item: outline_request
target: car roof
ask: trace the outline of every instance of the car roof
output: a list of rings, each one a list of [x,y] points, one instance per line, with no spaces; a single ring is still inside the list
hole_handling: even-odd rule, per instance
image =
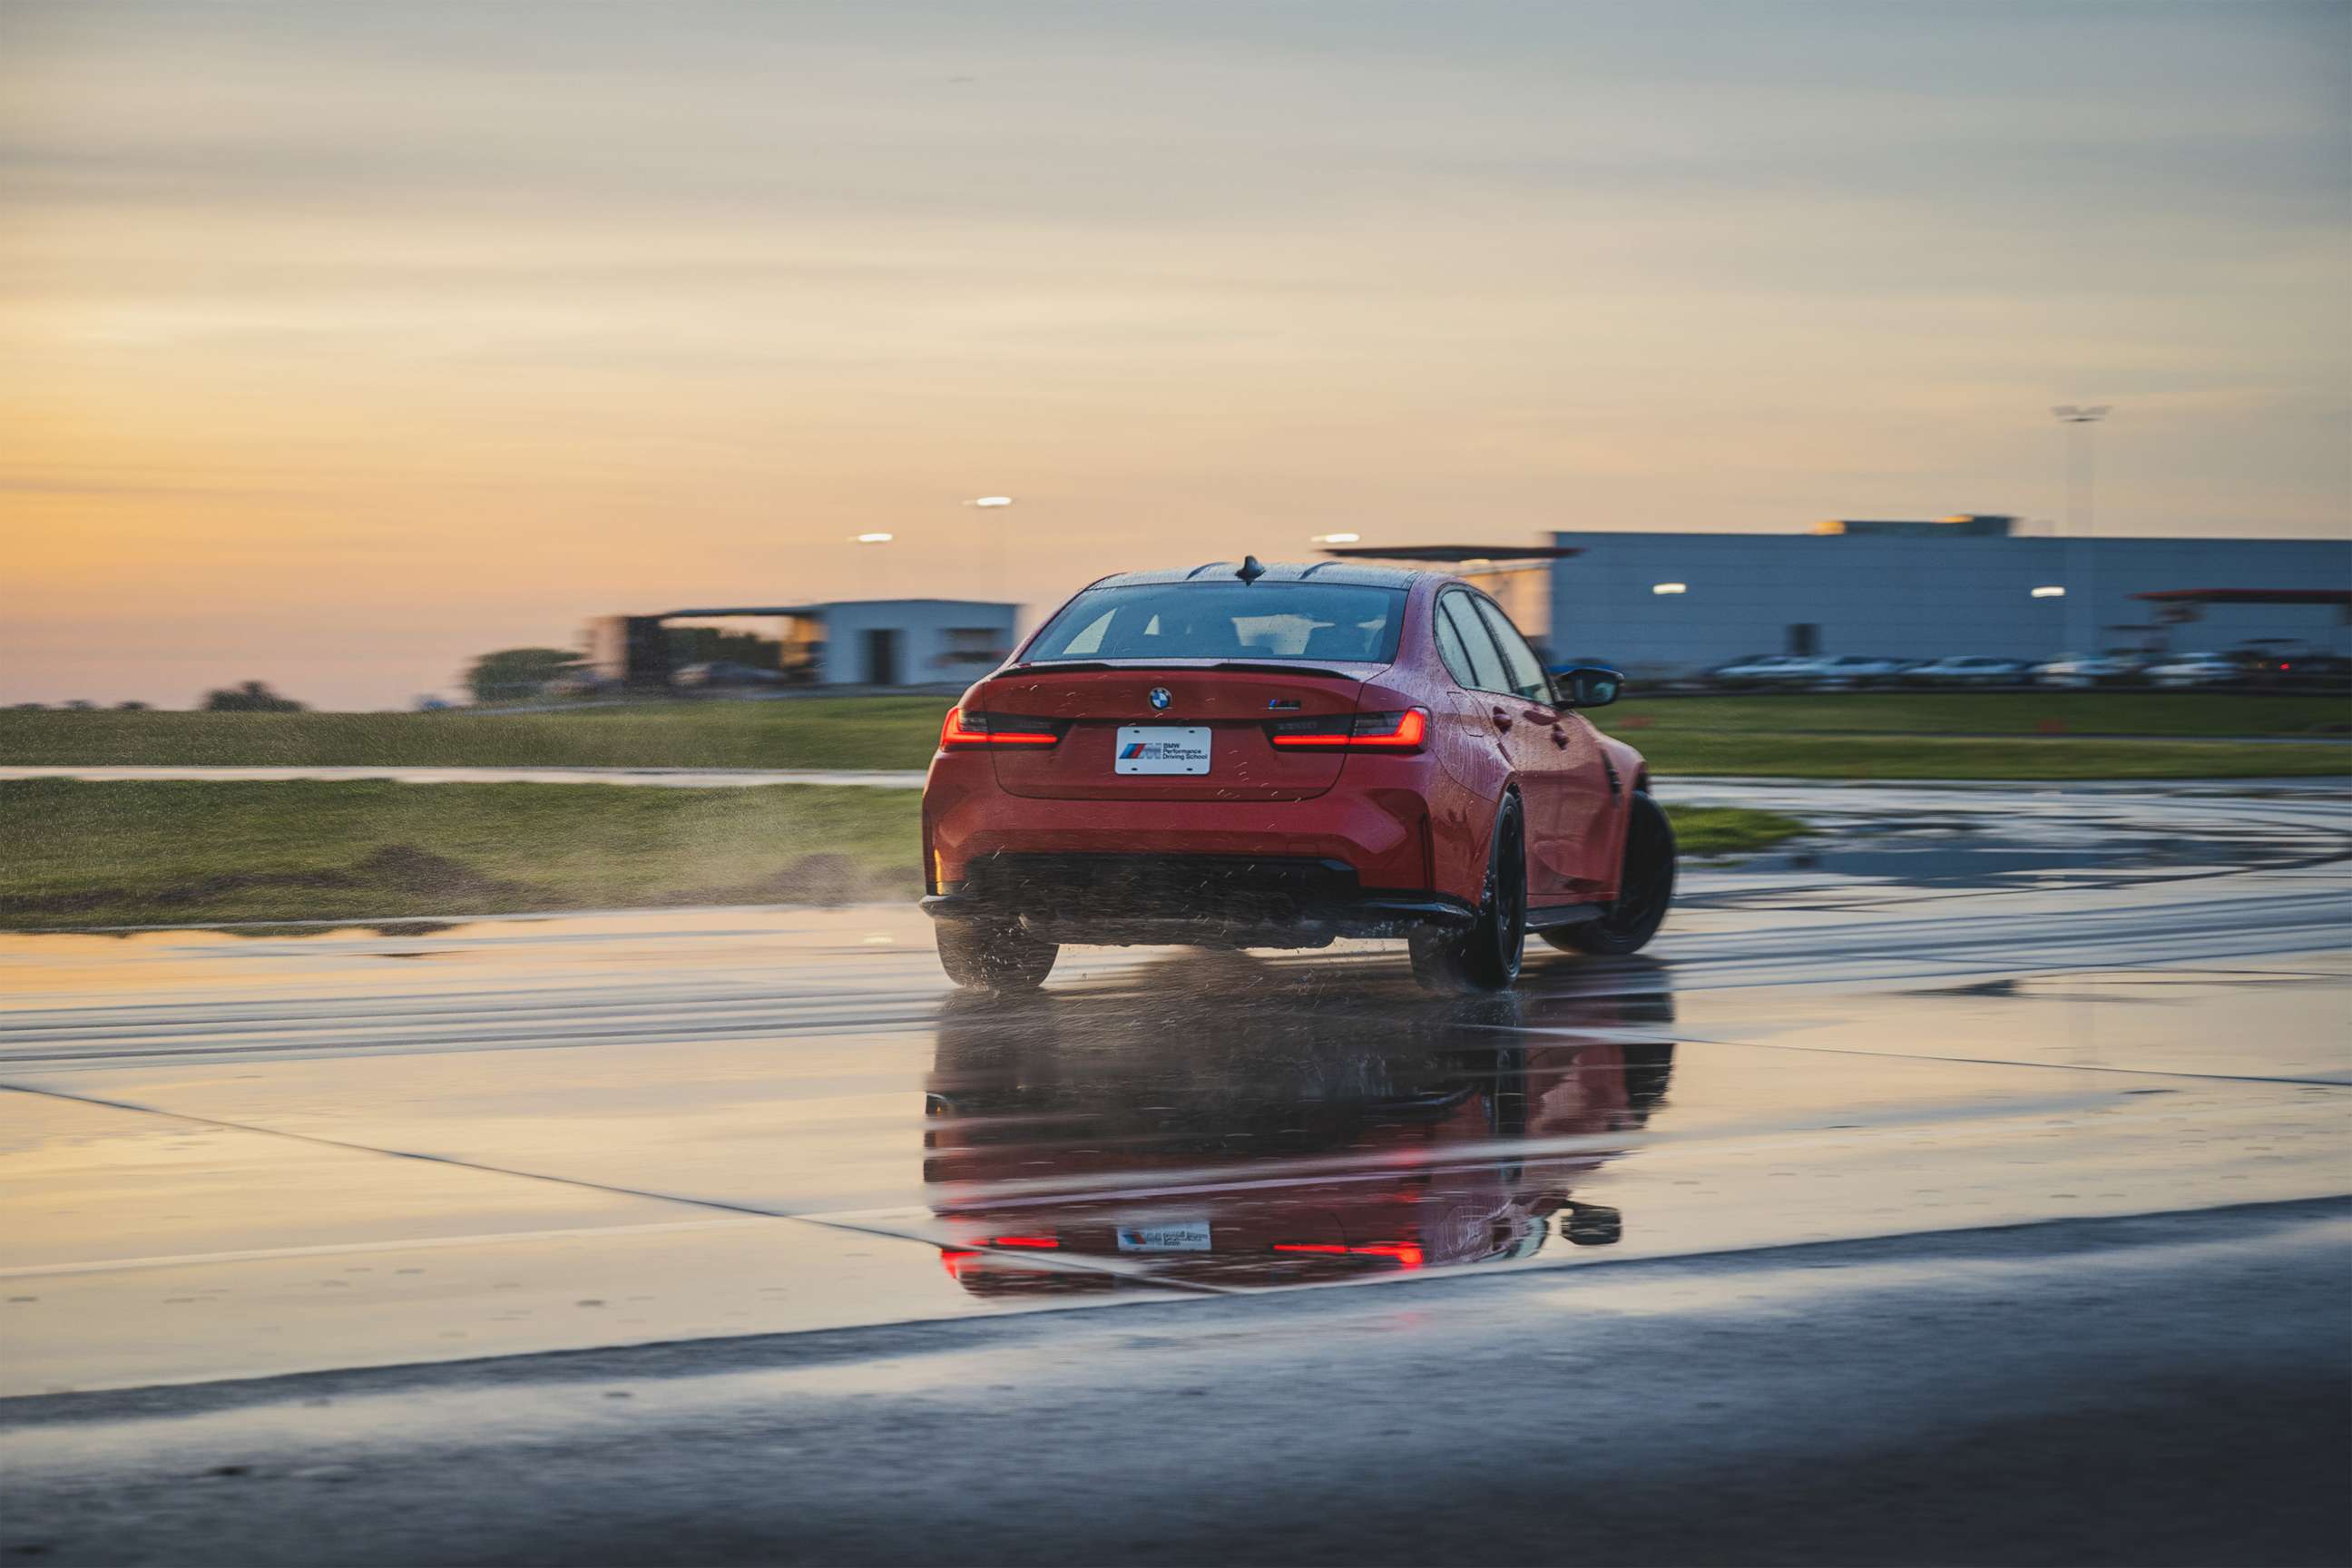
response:
[[[1328,561],[1310,563],[1266,563],[1256,581],[1267,583],[1309,581],[1316,583],[1405,589],[1424,579],[1444,577],[1444,574],[1339,561]],[[1196,566],[1117,574],[1097,581],[1090,588],[1234,580],[1241,567],[1239,562],[1213,562]]]

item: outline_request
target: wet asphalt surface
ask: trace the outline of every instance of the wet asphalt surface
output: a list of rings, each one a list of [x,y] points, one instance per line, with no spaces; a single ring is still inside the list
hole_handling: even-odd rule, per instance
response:
[[[912,910],[699,910],[383,927],[0,939],[0,1554],[73,1562],[2345,1562],[2352,1544],[2352,1041],[2347,1031],[2352,804],[2331,794],[1718,786],[1707,797],[1799,811],[1828,830],[1777,856],[1687,873],[1680,912],[1638,962],[1536,953],[1516,994],[1446,1001],[1413,990],[1396,948],[1362,942],[1300,955],[1076,950],[1037,997],[951,994]]]

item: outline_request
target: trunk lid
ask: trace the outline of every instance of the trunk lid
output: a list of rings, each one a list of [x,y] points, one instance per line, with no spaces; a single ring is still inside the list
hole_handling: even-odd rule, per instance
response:
[[[1297,800],[1323,794],[1339,779],[1344,752],[1275,748],[1266,731],[1270,721],[1354,712],[1360,689],[1382,665],[1320,662],[1286,668],[1278,662],[1203,661],[1193,663],[1073,663],[1017,668],[986,682],[970,704],[989,713],[1066,721],[1070,728],[1051,750],[1003,749],[992,752],[998,785],[1016,796],[1079,800]],[[1116,772],[1119,731],[1125,727],[1207,729],[1210,742],[1209,771],[1201,774],[1139,774]],[[1162,687],[1171,694],[1166,709],[1154,709],[1149,694]]]

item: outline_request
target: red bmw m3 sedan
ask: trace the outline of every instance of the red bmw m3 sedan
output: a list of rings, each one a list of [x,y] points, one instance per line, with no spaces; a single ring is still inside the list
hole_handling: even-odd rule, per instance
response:
[[[1170,944],[1306,948],[1343,936],[1406,938],[1417,978],[1435,991],[1505,989],[1516,980],[1528,931],[1563,950],[1626,954],[1646,944],[1665,915],[1675,882],[1675,842],[1638,752],[1597,731],[1578,710],[1615,701],[1622,679],[1598,667],[1551,674],[1496,604],[1467,582],[1444,574],[1339,563],[1262,566],[1254,559],[1178,571],[1118,574],[1082,589],[948,714],[926,784],[921,818],[927,895],[944,968],[959,985],[1003,991],[1041,984],[1063,944]]]

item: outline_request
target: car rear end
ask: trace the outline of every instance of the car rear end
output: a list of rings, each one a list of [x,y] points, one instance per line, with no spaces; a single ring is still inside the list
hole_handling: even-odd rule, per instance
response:
[[[1013,921],[1047,941],[1099,943],[1213,940],[1242,945],[1316,945],[1339,934],[1386,934],[1467,914],[1435,896],[1427,817],[1433,762],[1427,750],[1429,712],[1394,667],[1413,575],[1354,568],[1276,568],[1254,581],[1158,575],[1113,580],[1077,595],[1003,668],[974,686],[948,717],[926,789],[923,826],[929,908],[936,916]]]

